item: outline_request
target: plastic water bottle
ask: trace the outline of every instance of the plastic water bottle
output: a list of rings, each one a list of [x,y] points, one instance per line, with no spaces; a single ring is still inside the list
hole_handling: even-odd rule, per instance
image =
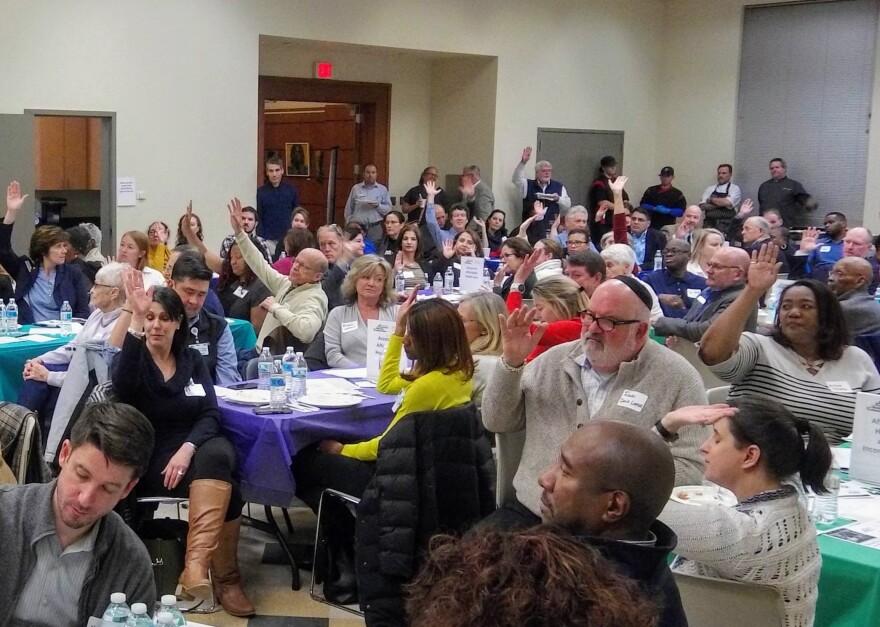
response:
[[[297,399],[307,395],[307,388],[308,366],[302,352],[296,352],[293,370],[293,379],[291,397]]]
[[[833,523],[838,517],[838,500],[841,481],[840,468],[836,459],[832,459],[832,464],[823,482],[828,492],[824,494],[817,494],[815,498],[815,504],[814,508],[815,516],[818,522],[825,524]]]
[[[395,289],[398,294],[402,294],[405,290],[406,282],[402,269],[396,273],[395,278]]]
[[[444,280],[444,293],[452,294],[454,290],[454,272],[451,266],[446,269]]]
[[[483,268],[482,284],[484,289],[488,291],[492,291],[493,284],[491,275],[488,268]]]
[[[282,368],[285,378],[285,384],[287,397],[291,398],[293,387],[293,373],[296,357],[293,347],[288,346],[285,353],[282,358]]]
[[[101,627],[111,627],[115,625],[125,624],[131,612],[129,607],[126,602],[126,594],[119,592],[110,594],[110,603],[102,616]]]
[[[273,362],[271,353],[269,347],[264,347],[258,361],[258,389],[263,390],[269,390],[270,386],[270,379],[272,372]]]
[[[18,320],[18,308],[14,298],[10,298],[9,303],[6,308],[6,320],[7,332],[8,334],[17,333],[19,329]]]
[[[444,291],[443,278],[440,272],[438,270],[434,276],[432,287],[433,294],[436,296],[442,296]]]
[[[270,407],[274,410],[283,410],[287,400],[287,389],[284,372],[282,368],[282,362],[279,358],[273,361],[273,367],[270,379]]]
[[[63,333],[68,335],[72,333],[72,321],[73,313],[69,301],[64,300],[60,310],[61,329]]]
[[[6,329],[6,306],[3,300],[4,299],[0,299],[0,336],[5,336],[7,332]]]
[[[170,612],[165,611],[160,611],[156,615],[155,625],[175,625],[174,618]]]
[[[160,605],[154,616],[156,624],[162,624],[162,615],[167,614],[170,618],[167,624],[179,627],[186,624],[185,618],[177,606],[177,599],[175,595],[162,595],[160,601]]]
[[[147,613],[147,606],[143,603],[134,603],[131,608],[131,613],[125,623],[126,627],[153,627],[153,622]]]
[[[661,270],[663,267],[663,253],[659,250],[655,252],[654,259],[654,263],[653,270]]]

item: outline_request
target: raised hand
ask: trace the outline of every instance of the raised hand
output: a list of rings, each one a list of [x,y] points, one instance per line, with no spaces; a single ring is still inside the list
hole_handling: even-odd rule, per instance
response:
[[[428,196],[428,201],[433,203],[434,198],[438,192],[438,189],[435,181],[430,180],[426,180],[424,184],[425,190]]]
[[[773,286],[777,279],[779,270],[782,264],[781,262],[777,262],[777,258],[779,247],[774,243],[770,242],[762,245],[759,251],[752,251],[752,260],[749,269],[747,281],[749,288],[757,290],[763,293]]]
[[[535,200],[533,206],[533,215],[536,220],[542,220],[546,212],[546,209],[543,202],[539,200]]]
[[[551,226],[551,235],[554,234],[558,234],[560,225],[561,223],[561,214],[557,214],[557,215],[554,221]]]
[[[751,199],[746,199],[742,204],[740,209],[738,213],[738,217],[742,218],[750,214],[753,208],[753,204]]]
[[[514,276],[514,282],[519,283],[524,283],[533,272],[537,265],[547,260],[547,253],[542,249],[533,250],[528,256],[524,258],[520,266],[517,270]]]
[[[506,277],[507,271],[508,270],[507,265],[504,261],[499,266],[497,270],[493,279],[494,285],[500,287]]]
[[[198,239],[196,233],[192,228],[191,220],[193,215],[192,204],[192,199],[188,203],[185,213],[185,217],[180,224],[181,232],[189,243],[192,243]]]
[[[143,274],[139,271],[127,265],[123,270],[123,282],[126,295],[126,302],[132,310],[133,319],[143,320],[150,308],[152,302],[153,286],[145,291],[143,280]]]
[[[473,197],[475,193],[475,184],[469,181],[462,180],[461,184],[459,189],[465,198]]]
[[[243,230],[242,223],[242,202],[236,197],[234,197],[227,206],[230,216],[230,221],[234,234],[238,234]]]
[[[530,160],[532,152],[532,148],[530,147],[526,147],[523,151],[521,159],[521,163],[525,164],[526,163]]]
[[[403,269],[403,254],[400,250],[395,257],[394,265],[394,269],[395,273]]]
[[[447,239],[443,241],[443,256],[448,259],[453,257],[455,253],[454,248],[454,241],[451,239]]]
[[[499,314],[499,320],[502,333],[503,353],[504,362],[511,367],[517,367],[521,366],[537,345],[547,328],[547,323],[543,322],[533,326],[536,310],[520,307],[509,315]]]
[[[609,182],[609,186],[613,193],[617,194],[618,193],[622,194],[625,186],[628,180],[628,177],[621,175],[614,180]]]
[[[22,196],[19,181],[13,181],[8,184],[7,191],[6,204],[7,212],[15,214],[22,208],[24,201],[28,195]]]
[[[418,293],[422,286],[420,285],[415,285],[410,293],[399,307],[396,320],[396,325],[395,334],[401,337],[405,336],[409,310],[415,302],[418,295]]]
[[[472,220],[481,230],[485,231],[485,221],[475,216]]]
[[[799,251],[808,253],[813,251],[818,245],[819,230],[815,227],[809,227],[804,230],[800,243]]]

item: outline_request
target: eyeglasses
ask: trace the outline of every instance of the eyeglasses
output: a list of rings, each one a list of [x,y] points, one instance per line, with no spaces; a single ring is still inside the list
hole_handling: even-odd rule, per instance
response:
[[[617,320],[605,317],[598,317],[588,310],[578,312],[582,323],[588,326],[590,326],[594,321],[603,332],[612,332],[617,326],[633,324],[641,321],[638,320]]]
[[[726,269],[738,269],[740,266],[728,265],[724,265],[713,262],[708,262],[706,268],[715,270]]]
[[[105,284],[103,284],[95,282],[93,285],[95,287],[104,287],[112,289],[113,288],[119,286],[113,286]]]

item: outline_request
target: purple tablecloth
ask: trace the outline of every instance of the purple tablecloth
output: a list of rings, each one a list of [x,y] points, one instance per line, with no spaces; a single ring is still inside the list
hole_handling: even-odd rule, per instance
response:
[[[283,507],[289,506],[295,493],[296,483],[290,468],[292,457],[304,447],[324,439],[335,439],[346,443],[366,440],[382,433],[392,419],[391,407],[396,397],[378,393],[373,387],[360,390],[369,397],[355,407],[340,409],[327,409],[311,413],[280,414],[260,416],[253,413],[253,408],[229,403],[218,398],[224,432],[236,449],[244,499],[250,502]],[[321,372],[310,373],[309,377],[326,378]]]

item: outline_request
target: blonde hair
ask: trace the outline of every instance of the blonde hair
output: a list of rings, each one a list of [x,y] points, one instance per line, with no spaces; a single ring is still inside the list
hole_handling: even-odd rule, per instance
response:
[[[532,290],[533,299],[541,298],[562,320],[578,317],[579,312],[587,308],[585,301],[581,298],[583,294],[578,285],[571,279],[565,276],[558,275],[543,278],[536,283]]]
[[[709,235],[716,235],[720,237],[723,245],[725,239],[724,235],[721,231],[714,228],[703,228],[696,231],[692,239],[690,260],[696,263],[701,262],[698,258],[702,253],[703,246]]]
[[[490,292],[465,295],[461,300],[461,304],[469,303],[474,321],[486,332],[470,343],[471,350],[474,355],[502,355],[502,334],[498,315],[507,315],[505,301],[497,294]]]
[[[344,302],[350,305],[357,302],[357,293],[356,286],[359,279],[370,276],[378,270],[382,270],[385,275],[383,290],[378,303],[378,307],[386,307],[396,302],[396,294],[394,290],[392,269],[388,262],[377,255],[369,254],[357,258],[352,264],[341,286],[341,292]]]

